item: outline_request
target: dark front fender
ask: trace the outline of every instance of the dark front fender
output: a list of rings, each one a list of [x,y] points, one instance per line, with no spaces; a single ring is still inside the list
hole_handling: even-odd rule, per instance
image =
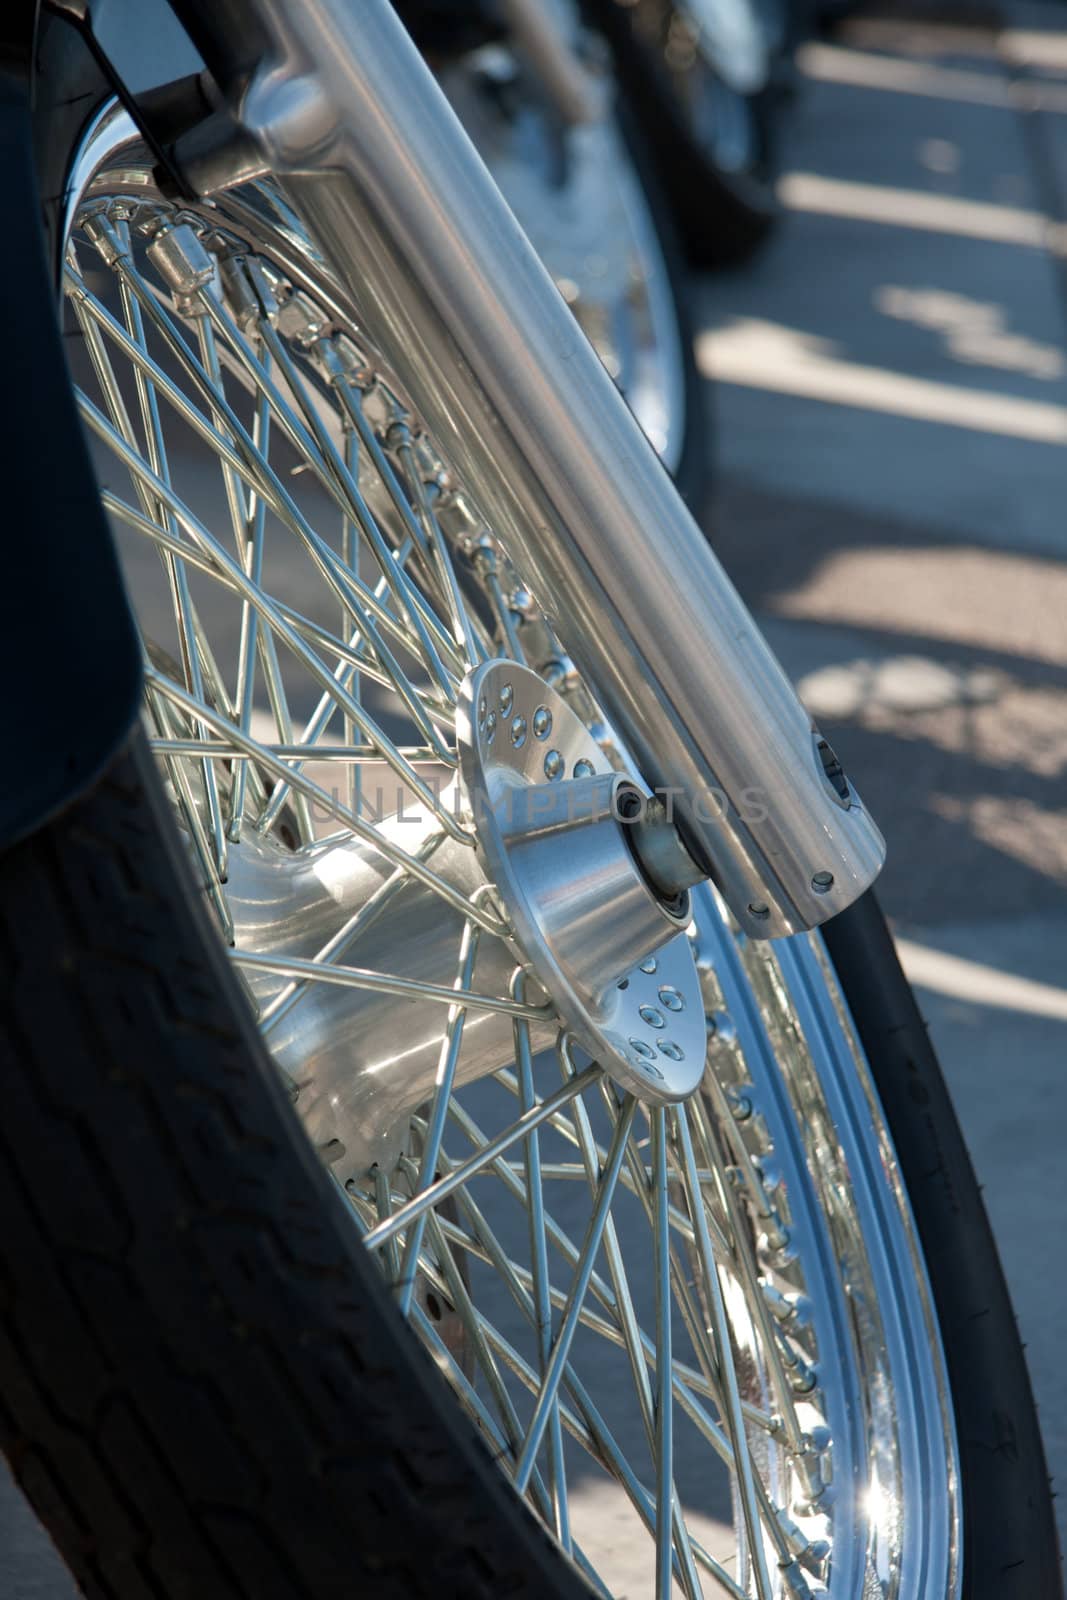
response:
[[[0,186],[6,223],[0,263],[0,668],[4,784],[0,785],[0,848],[29,833],[88,787],[123,741],[137,716],[141,685],[140,647],[77,413],[57,319],[55,283],[45,244],[45,201],[38,189],[33,153],[30,85],[24,64],[9,53],[0,70]]]

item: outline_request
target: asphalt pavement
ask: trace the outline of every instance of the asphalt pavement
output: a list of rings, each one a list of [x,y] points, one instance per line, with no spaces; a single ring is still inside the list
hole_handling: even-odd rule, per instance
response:
[[[1002,25],[926,8],[855,19],[833,37],[804,47],[782,181],[783,224],[770,249],[749,269],[701,285],[699,362],[716,384],[717,487],[707,516],[719,552],[883,828],[890,852],[879,890],[938,1049],[982,1184],[1026,1345],[1054,1484],[1067,1482],[1067,1385],[1060,1343],[1067,1302],[1059,1229],[1067,1200],[1067,352],[1064,289],[1067,183],[1067,14],[1060,6],[1009,6]],[[1067,1543],[1067,1498],[1059,1498],[1060,1544]]]
[[[777,237],[755,265],[698,285],[698,360],[715,383],[716,489],[706,512],[717,547],[886,833],[891,852],[880,890],[943,1062],[985,1193],[1028,1350],[1053,1479],[1067,1480],[1067,1384],[1059,1345],[1067,1304],[1059,1231],[1067,1195],[1067,506],[1067,349],[1064,264],[1067,241],[1067,11],[1017,3],[998,25],[974,9],[869,15],[804,48],[784,141],[783,218]],[[5,1600],[71,1600],[70,1582],[14,1490],[0,1484],[0,1595]]]

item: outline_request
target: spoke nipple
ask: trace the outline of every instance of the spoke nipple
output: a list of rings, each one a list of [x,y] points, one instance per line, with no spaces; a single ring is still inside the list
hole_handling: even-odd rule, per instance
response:
[[[775,1319],[783,1324],[789,1323],[793,1315],[793,1305],[790,1299],[773,1285],[765,1280],[761,1280],[761,1286],[764,1298]]]
[[[730,1088],[726,1092],[735,1121],[744,1122],[750,1119],[753,1114],[754,1106],[751,1097],[747,1094],[735,1088]]]
[[[223,292],[228,310],[239,328],[245,330],[264,319],[273,322],[277,315],[278,303],[271,285],[257,260],[239,255],[229,255],[219,259],[219,269]]]
[[[753,1156],[753,1165],[759,1176],[761,1186],[766,1193],[770,1195],[780,1188],[783,1180],[780,1169],[765,1156]]]
[[[775,1507],[775,1518],[794,1556],[802,1558],[808,1547],[808,1541],[805,1535],[784,1507]]]
[[[411,431],[408,422],[405,418],[398,418],[390,422],[384,433],[383,442],[388,449],[395,451],[412,443]]]
[[[818,1377],[817,1368],[798,1356],[790,1378],[790,1385],[794,1393],[798,1395],[808,1395],[814,1392],[818,1385]]]
[[[308,348],[325,335],[329,322],[328,314],[300,290],[296,290],[280,305],[276,318],[278,333],[302,348]]]
[[[799,1556],[800,1563],[818,1580],[825,1583],[828,1575],[828,1566],[831,1549],[830,1542],[824,1539],[811,1542]]]
[[[779,1254],[783,1254],[789,1250],[791,1239],[790,1230],[783,1225],[776,1212],[772,1212],[765,1220],[763,1243],[766,1249]]]
[[[371,390],[376,380],[375,373],[365,355],[346,334],[338,333],[319,347],[330,352],[339,377],[363,391]]]
[[[793,1465],[802,1483],[803,1492],[796,1503],[796,1509],[802,1514],[806,1514],[820,1504],[827,1485],[823,1477],[821,1460],[822,1452],[814,1447],[811,1436],[807,1436],[803,1441],[801,1450],[793,1454]]]
[[[117,234],[106,217],[99,213],[86,219],[82,225],[84,233],[91,240],[105,264],[110,267],[128,255]]]
[[[812,1600],[812,1592],[796,1559],[780,1567],[784,1585],[789,1594],[797,1600]]]
[[[717,1011],[707,1014],[707,1020],[710,1040],[714,1042],[715,1046],[729,1048],[734,1046],[737,1041],[737,1030],[732,1020],[726,1012]]]
[[[835,1500],[834,1486],[823,1482],[818,1476],[809,1487],[805,1481],[800,1493],[794,1498],[793,1507],[797,1514],[805,1517],[817,1515],[828,1515]],[[807,1565],[802,1554],[799,1558]]]
[[[217,282],[218,265],[193,227],[188,222],[160,229],[147,248],[147,256],[178,300],[189,300],[199,291],[213,286]]]

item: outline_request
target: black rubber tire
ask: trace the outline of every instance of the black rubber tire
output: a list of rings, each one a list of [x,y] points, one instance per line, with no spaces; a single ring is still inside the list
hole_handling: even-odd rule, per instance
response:
[[[1026,1363],[997,1250],[971,1162],[936,1055],[873,892],[826,925],[825,940],[865,1050],[888,1123],[924,1253],[944,1347],[958,1433],[963,1507],[963,1567],[965,1600],[1059,1600],[1063,1593],[1062,1568],[1044,1451]]]
[[[645,133],[681,244],[691,265],[702,270],[739,266],[752,257],[770,237],[780,213],[775,193],[776,161],[776,126],[783,96],[776,82],[746,99],[746,110],[752,121],[756,158],[749,169],[733,173],[717,165],[688,127],[668,69],[653,41],[644,37],[637,25],[637,12],[623,0],[581,0],[589,24],[602,33],[610,45],[620,84],[635,118]]]
[[[5,1090],[0,1135],[0,1442],[17,1479],[85,1593],[105,1600],[327,1600],[526,1596],[533,1600],[576,1600],[588,1590],[515,1495],[455,1406],[430,1360],[406,1333],[335,1187],[302,1131],[213,930],[186,888],[188,872],[144,738],[139,733],[100,783],[56,820],[4,855],[0,919],[0,1066]]]

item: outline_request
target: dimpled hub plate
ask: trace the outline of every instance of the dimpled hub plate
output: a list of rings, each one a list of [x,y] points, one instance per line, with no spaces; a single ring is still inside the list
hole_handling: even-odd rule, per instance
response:
[[[612,765],[581,720],[549,685],[531,670],[508,660],[485,662],[465,679],[460,699],[458,726],[461,769],[476,822],[479,844],[516,936],[523,960],[553,1001],[578,1041],[616,1081],[645,1100],[674,1103],[688,1097],[701,1081],[706,1053],[706,1023],[690,940],[684,930],[621,976],[593,1009],[576,991],[539,929],[537,908],[509,860],[507,838],[497,819],[514,784],[542,784],[613,771]],[[574,871],[580,871],[579,836],[575,840]]]

